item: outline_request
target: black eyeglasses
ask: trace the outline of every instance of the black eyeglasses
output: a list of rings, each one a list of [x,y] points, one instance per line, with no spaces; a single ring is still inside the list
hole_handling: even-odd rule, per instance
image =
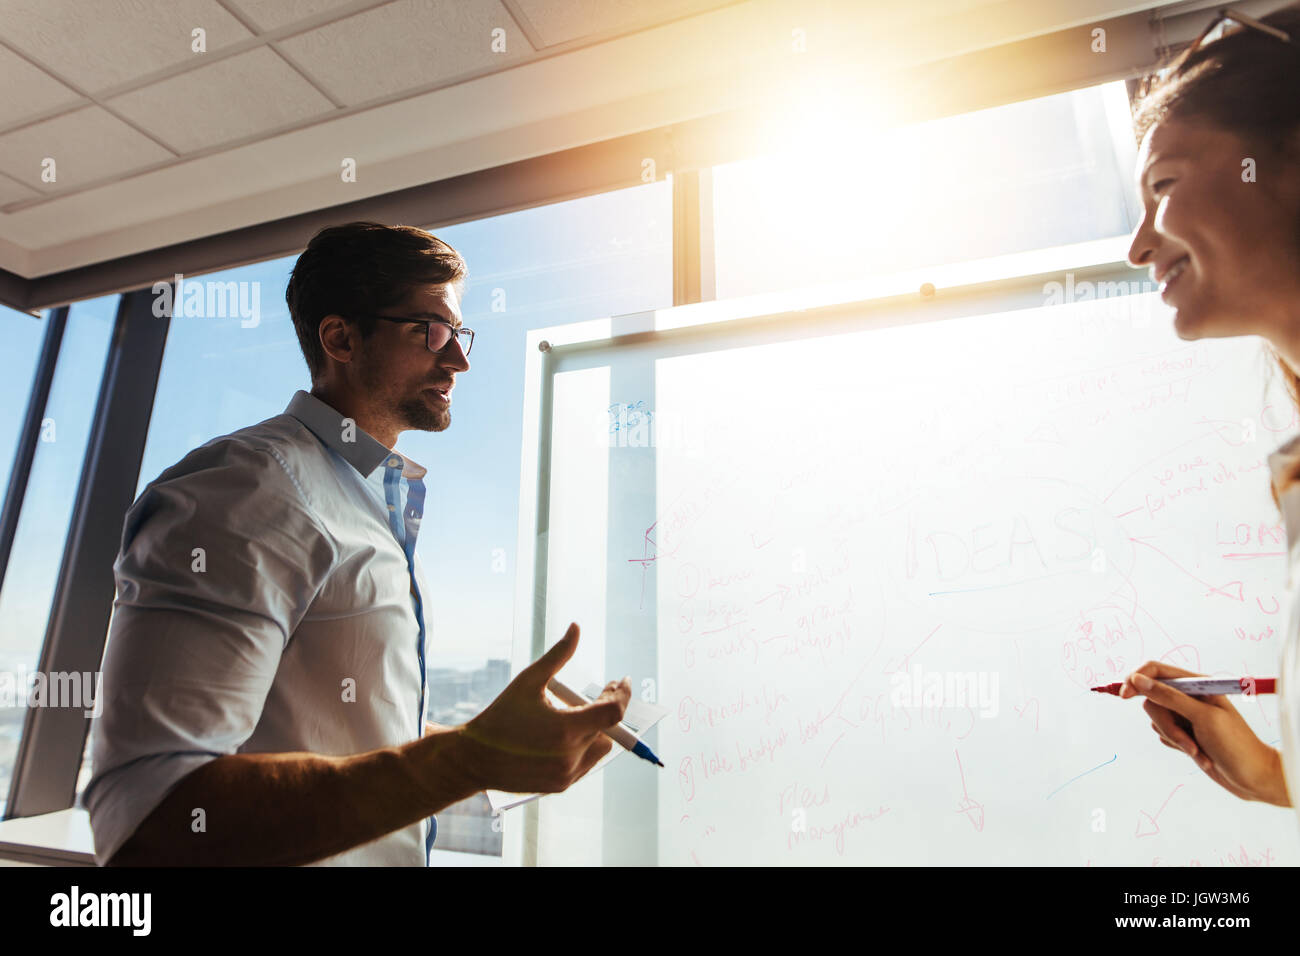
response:
[[[1201,33],[1188,48],[1183,57],[1184,62],[1203,45],[1245,28],[1264,33],[1291,45],[1300,51],[1300,45],[1295,44],[1287,32],[1229,8],[1219,8],[1217,16]]]
[[[355,315],[354,319],[366,318],[408,324],[422,324],[426,326],[426,346],[430,352],[441,352],[448,347],[453,337],[457,338],[465,356],[469,356],[474,338],[474,331],[464,327],[456,328],[444,320],[427,320],[377,315]]]

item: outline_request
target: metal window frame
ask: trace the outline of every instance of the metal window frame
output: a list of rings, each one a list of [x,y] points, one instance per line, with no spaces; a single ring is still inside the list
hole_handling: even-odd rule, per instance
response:
[[[170,318],[152,314],[155,297],[150,289],[125,294],[119,302],[66,542],[38,665],[39,672],[99,672],[116,590],[113,567],[121,543],[122,517],[134,500]],[[91,718],[83,707],[29,707],[25,715],[4,818],[30,816],[72,807]]]
[[[21,509],[25,496],[36,447],[61,347],[69,310],[66,306],[51,310],[33,378],[24,420],[19,433],[14,460],[0,514],[0,583],[4,580]]]

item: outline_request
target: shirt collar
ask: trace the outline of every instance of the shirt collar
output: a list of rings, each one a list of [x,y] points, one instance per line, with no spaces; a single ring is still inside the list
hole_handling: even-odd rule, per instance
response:
[[[343,417],[336,409],[310,393],[300,389],[296,391],[284,412],[298,419],[329,448],[341,456],[364,477],[368,477],[381,463],[396,464],[389,459],[397,459],[403,464],[403,476],[412,479],[421,478],[427,473],[426,469],[395,450],[389,449],[359,426],[355,427],[355,441],[343,441]]]

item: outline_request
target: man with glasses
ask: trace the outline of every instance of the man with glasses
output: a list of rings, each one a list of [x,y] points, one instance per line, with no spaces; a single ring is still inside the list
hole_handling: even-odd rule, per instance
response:
[[[318,232],[295,265],[285,296],[312,380],[311,392],[297,391],[283,414],[208,442],[159,475],[129,509],[115,571],[118,592],[106,647],[90,780],[84,796],[100,865],[427,865],[439,810],[487,788],[518,792],[559,792],[584,775],[613,745],[601,732],[621,720],[631,695],[628,681],[612,682],[591,705],[561,712],[545,702],[544,687],[578,645],[576,624],[475,719],[454,728],[426,724],[426,592],[415,550],[426,493],[426,469],[394,449],[402,430],[441,431],[449,427],[456,374],[468,371],[474,333],[463,326],[459,303],[467,268],[455,250],[423,230],[358,221]],[[454,489],[454,469],[444,467],[432,493]]]

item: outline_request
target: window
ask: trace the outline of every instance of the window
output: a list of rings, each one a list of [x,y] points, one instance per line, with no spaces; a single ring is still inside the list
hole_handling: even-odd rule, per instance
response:
[[[8,357],[5,376],[0,382],[0,408],[4,411],[0,417],[0,496],[7,487],[17,450],[17,442],[34,380],[36,367],[48,322],[48,313],[39,318],[0,306],[0,327],[3,331],[5,351]]]
[[[1117,82],[885,131],[851,130],[833,144],[810,142],[805,150],[720,165],[713,170],[717,298],[731,297],[1065,245],[1127,233],[1137,224],[1132,178],[1136,152],[1124,83]]]
[[[465,323],[477,331],[469,372],[459,375],[449,428],[442,433],[404,432],[398,448],[447,481],[454,494],[428,498],[421,533],[421,559],[436,595],[438,657],[448,668],[482,667],[488,659],[509,659],[513,624],[513,554],[516,542],[525,336],[532,329],[672,305],[671,222],[671,185],[663,182],[528,210],[439,230],[435,233],[458,250],[470,268],[462,310]]]
[[[302,354],[283,295],[296,255],[192,279],[207,284],[234,282],[248,314],[219,317],[182,316],[178,307],[171,319],[136,495],[165,469],[208,440],[282,413],[295,388],[310,388]]]
[[[116,316],[118,296],[109,296],[71,306],[35,453],[5,577],[0,592],[0,669],[26,676],[38,666],[98,396],[105,360]],[[6,802],[26,707],[0,707],[0,800]]]
[[[305,364],[283,296],[294,256],[191,279],[206,283],[236,283],[236,299],[228,299],[221,316],[187,316],[177,307],[170,323],[135,496],[165,469],[208,440],[282,413],[295,388],[309,387]],[[75,793],[78,806],[92,771],[93,725],[85,746]]]
[[[671,182],[659,182],[435,230],[465,258],[470,271],[461,308],[465,324],[477,331],[469,371],[458,376],[450,427],[441,433],[407,431],[399,438],[398,449],[430,470],[428,495],[418,546],[430,595],[426,595],[431,721],[444,724],[461,724],[482,710],[508,684],[513,633],[515,570],[526,333],[532,329],[672,305]],[[436,848],[500,854],[501,836],[491,829],[488,802],[481,795],[440,813]]]

